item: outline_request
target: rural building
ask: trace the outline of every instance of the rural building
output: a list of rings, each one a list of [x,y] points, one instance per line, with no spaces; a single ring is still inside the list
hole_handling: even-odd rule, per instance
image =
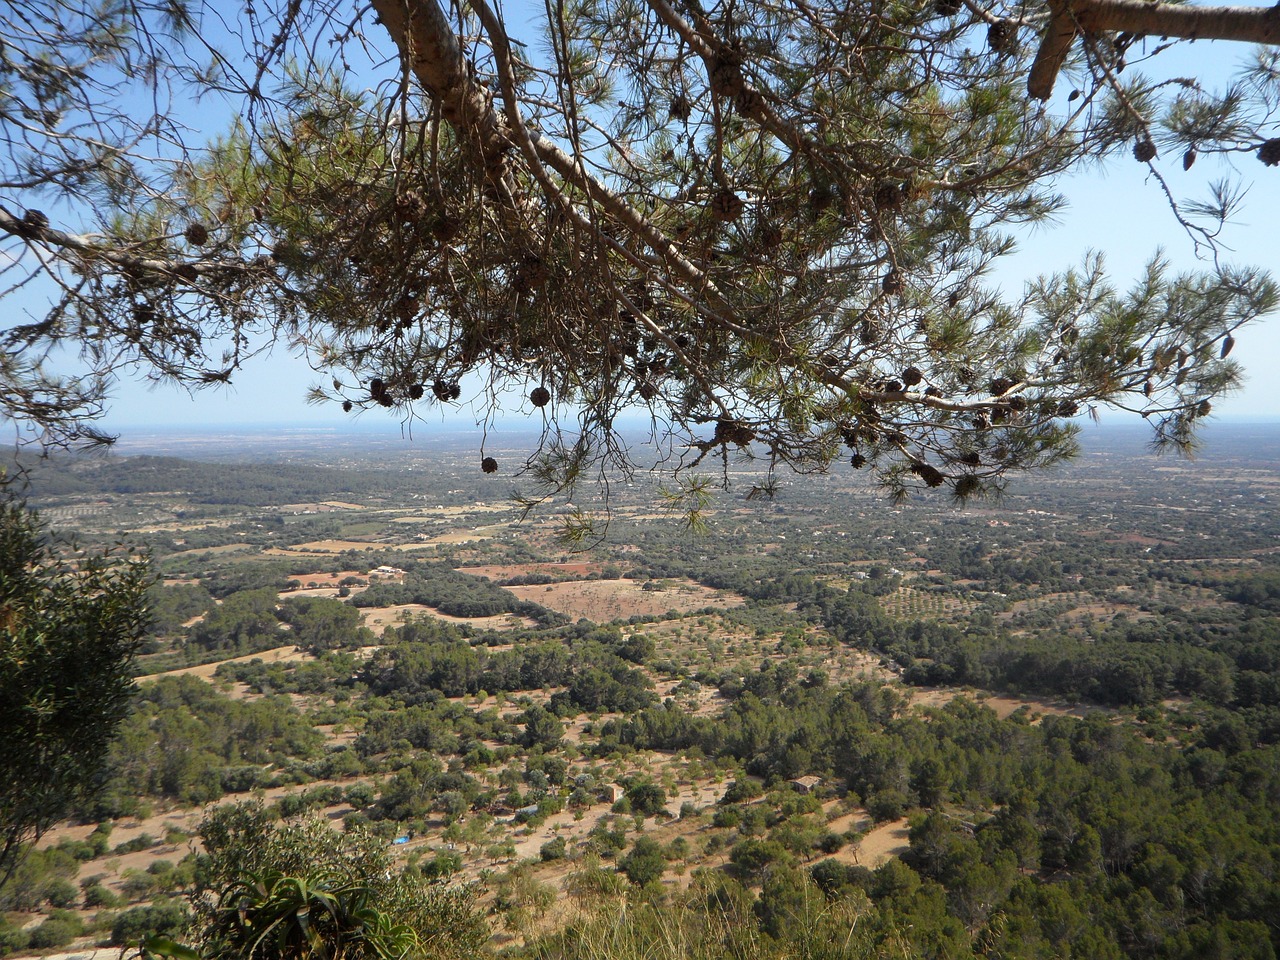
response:
[[[821,777],[809,775],[790,780],[789,783],[793,785],[800,794],[807,794],[811,793],[823,782]]]

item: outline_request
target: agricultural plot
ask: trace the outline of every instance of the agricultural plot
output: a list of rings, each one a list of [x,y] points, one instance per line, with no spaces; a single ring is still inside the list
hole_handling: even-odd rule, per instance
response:
[[[908,620],[922,618],[941,620],[953,618],[963,618],[978,606],[977,602],[953,594],[927,591],[902,584],[892,593],[882,599],[881,603],[886,613],[896,618]]]
[[[583,618],[600,623],[637,616],[643,617],[685,613],[709,607],[727,608],[742,605],[742,598],[708,588],[691,581],[669,581],[657,586],[651,581],[643,583],[631,580],[595,580],[505,588],[518,598],[534,602],[574,619]]]

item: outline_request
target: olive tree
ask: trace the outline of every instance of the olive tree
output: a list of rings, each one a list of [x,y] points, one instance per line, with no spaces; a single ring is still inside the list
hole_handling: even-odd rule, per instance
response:
[[[1239,195],[1220,184],[1209,202],[1170,205],[1170,217],[1207,256],[1204,272],[1176,274],[1159,258],[1125,288],[1109,279],[1096,255],[1005,296],[985,279],[1023,225],[1048,220],[1064,203],[1057,180],[1086,163],[1144,163],[1171,198],[1166,172],[1214,152],[1280,162],[1272,120],[1280,95],[1280,57],[1266,47],[1226,90],[1159,75],[1160,53],[1183,37],[1274,40],[1274,14],[1216,9],[1195,15],[1118,0],[860,2],[572,0],[514,18],[486,0],[256,3],[231,21],[202,4],[127,0],[102,10],[63,0],[11,13],[0,63],[8,148],[0,181],[0,236],[6,236],[11,291],[40,286],[50,303],[5,334],[0,363],[4,415],[45,442],[85,440],[114,370],[136,363],[150,375],[195,384],[227,381],[252,351],[286,341],[324,375],[311,398],[351,411],[382,407],[411,423],[438,406],[473,400],[482,422],[512,406],[544,429],[522,469],[534,484],[528,503],[644,463],[684,479],[672,495],[695,508],[707,492],[697,470],[751,456],[765,467],[749,495],[772,493],[777,469],[866,468],[896,494],[938,486],[963,499],[998,487],[1011,471],[1050,465],[1074,452],[1075,418],[1103,404],[1146,416],[1158,444],[1187,448],[1216,397],[1237,384],[1241,370],[1229,356],[1238,328],[1274,309],[1278,290],[1262,270],[1223,263],[1215,236]],[[240,119],[217,133],[184,129],[168,104],[176,88],[235,105]],[[653,439],[636,452],[615,429],[620,414],[649,414]],[[78,378],[54,377],[48,352],[69,342],[83,345]],[[147,110],[126,109],[117,95],[130,76],[145,78]],[[501,467],[481,449],[482,470]]]
[[[36,517],[18,503],[0,503],[0,886],[10,877],[25,846],[67,815],[102,782],[108,745],[125,714],[134,687],[130,668],[147,630],[145,594],[151,581],[145,557],[96,557],[55,546]]]

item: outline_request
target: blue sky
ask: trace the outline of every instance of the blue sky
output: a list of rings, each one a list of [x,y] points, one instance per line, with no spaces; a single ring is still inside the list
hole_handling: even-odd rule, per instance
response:
[[[1078,174],[1058,185],[1072,203],[1056,226],[1038,228],[1021,238],[1019,251],[998,269],[993,279],[1015,294],[1027,278],[1079,264],[1086,250],[1101,250],[1116,284],[1125,288],[1159,247],[1177,269],[1199,269],[1191,239],[1179,229],[1158,183],[1148,177],[1147,165],[1125,158]],[[193,397],[178,388],[125,377],[116,386],[104,426],[111,431],[144,425],[218,425],[288,423],[334,424],[352,422],[336,405],[310,406],[304,401],[308,386],[320,379],[283,345],[246,365],[231,386],[203,390]],[[1160,163],[1177,198],[1205,196],[1207,183],[1231,172],[1250,185],[1243,215],[1221,237],[1228,261],[1254,263],[1280,271],[1274,238],[1280,214],[1280,168],[1265,168],[1249,153],[1234,159],[1232,168],[1212,158],[1202,158],[1189,174],[1182,172],[1180,158],[1167,158]],[[1214,406],[1219,417],[1280,420],[1280,320],[1280,315],[1237,334],[1236,354],[1250,374],[1243,390]],[[1246,45],[1202,42],[1162,54],[1149,72],[1167,76],[1193,74],[1208,82],[1227,64],[1248,60],[1252,52]],[[465,404],[459,411],[444,415],[436,405],[427,416],[461,426],[476,419]],[[395,429],[395,419],[379,410],[364,414],[360,421],[380,430]],[[524,413],[512,413],[511,423],[526,424]]]

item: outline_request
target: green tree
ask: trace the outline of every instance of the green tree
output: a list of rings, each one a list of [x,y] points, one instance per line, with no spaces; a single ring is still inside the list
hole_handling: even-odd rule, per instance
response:
[[[150,579],[146,558],[131,555],[93,556],[56,545],[35,515],[16,502],[0,503],[0,885],[11,876],[21,848],[66,815],[100,786],[110,743],[126,712],[134,689],[130,668],[148,626],[145,598]]]
[[[667,794],[664,788],[659,784],[651,780],[645,779],[631,784],[627,789],[625,795],[633,812],[644,815],[653,816],[666,813]]]
[[[660,879],[666,868],[666,861],[660,844],[651,837],[641,836],[636,842],[631,850],[619,861],[619,868],[634,885],[645,886]]]
[[[983,281],[995,260],[1011,251],[1010,227],[1047,221],[1064,201],[1053,189],[1059,175],[1106,158],[1143,163],[1157,178],[1208,153],[1255,154],[1264,165],[1280,164],[1280,139],[1272,135],[1278,56],[1265,50],[1223,91],[1135,70],[1125,55],[1139,35],[1274,40],[1265,11],[1202,14],[1163,4],[1137,11],[1117,0],[916,4],[718,2],[687,8],[658,0],[595,0],[552,8],[513,38],[498,5],[470,0],[448,16],[434,0],[378,0],[361,9],[340,4],[252,4],[225,25],[232,54],[204,49],[200,4],[127,0],[100,10],[64,0],[4,17],[3,90],[25,121],[6,125],[0,220],[10,290],[50,275],[48,312],[5,333],[0,370],[3,415],[42,427],[49,443],[84,438],[112,373],[129,364],[188,383],[224,383],[263,342],[285,337],[328,375],[313,399],[416,417],[433,404],[460,402],[464,374],[478,375],[486,418],[509,388],[549,425],[529,466],[540,497],[566,491],[582,478],[632,461],[613,424],[622,411],[650,411],[672,468],[686,478],[668,494],[696,515],[709,489],[688,470],[751,447],[769,469],[756,492],[771,492],[775,468],[823,469],[848,456],[898,492],[940,486],[963,498],[997,485],[1010,470],[1050,465],[1074,451],[1072,417],[1099,403],[1146,415],[1158,442],[1186,446],[1215,398],[1240,380],[1229,354],[1237,329],[1275,307],[1277,289],[1259,270],[1225,266],[1176,277],[1157,258],[1126,294],[1115,290],[1096,257],[1009,298]],[[219,139],[183,144],[168,117],[169,98],[185,87],[244,99],[243,118]],[[1171,209],[1171,219],[1209,250],[1240,194],[1224,185],[1205,202]],[[85,375],[58,379],[39,360],[54,343],[84,343]],[[340,79],[349,70],[386,78],[380,93],[357,93]],[[1074,93],[1037,103],[1047,93],[1061,74]],[[591,524],[571,513],[566,532],[585,536]],[[333,70],[313,55],[335,42]],[[59,223],[38,208],[51,196]]]
[[[287,641],[276,612],[277,592],[274,588],[265,587],[256,589],[238,591],[226,597],[221,604],[212,607],[204,618],[190,629],[191,642],[207,650],[219,650],[244,653],[266,649]]]
[[[281,602],[278,616],[293,628],[297,644],[313,651],[358,647],[373,639],[371,631],[363,627],[360,612],[352,606],[331,598],[319,597],[288,597]]]
[[[540,746],[546,749],[552,749],[559,746],[565,730],[559,719],[545,708],[535,704],[526,710],[523,715],[525,727],[522,736],[522,741],[526,747]]]

